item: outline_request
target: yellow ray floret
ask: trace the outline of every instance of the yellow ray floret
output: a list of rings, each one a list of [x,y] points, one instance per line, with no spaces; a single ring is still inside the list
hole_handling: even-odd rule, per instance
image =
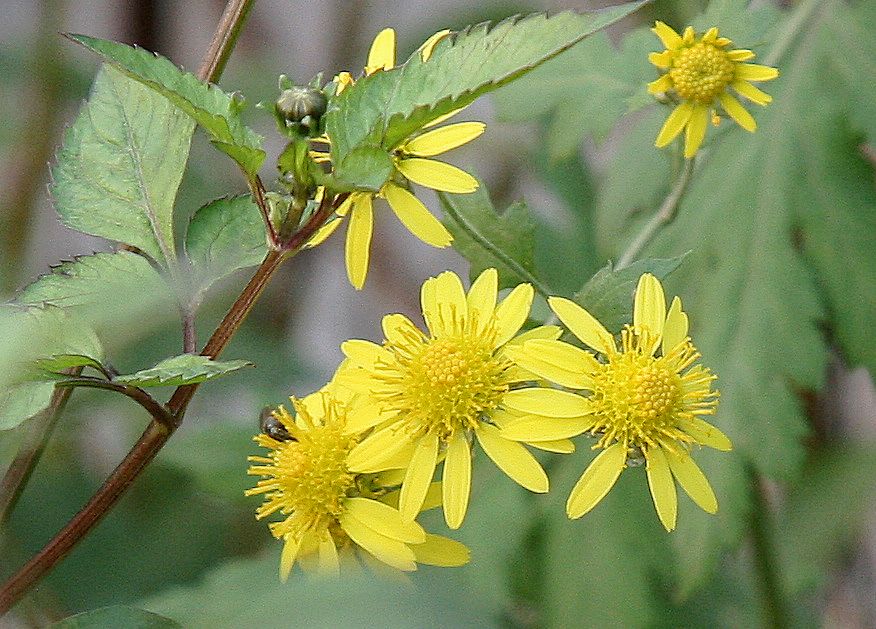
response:
[[[698,506],[710,513],[717,512],[717,501],[710,485],[690,454],[693,448],[702,445],[721,450],[731,450],[729,438],[702,418],[716,412],[718,393],[711,388],[716,376],[696,362],[700,356],[688,337],[688,319],[677,296],[667,309],[663,288],[658,279],[649,273],[641,277],[634,297],[633,323],[622,331],[620,345],[599,321],[571,300],[552,296],[548,302],[557,316],[590,351],[553,339],[530,339],[506,353],[522,368],[569,388],[579,388],[590,392],[584,400],[589,412],[574,426],[599,438],[593,449],[600,450],[572,490],[566,505],[569,518],[579,518],[596,506],[608,493],[623,470],[644,459],[648,484],[659,519],[667,530],[675,529],[677,513],[676,481]],[[530,420],[520,420],[507,424],[501,431],[508,438],[526,437],[532,428]],[[549,432],[550,437],[572,436],[571,432]],[[677,42],[668,31],[661,31],[672,42]]]
[[[716,123],[720,122],[719,109],[747,131],[753,132],[756,128],[756,121],[729,89],[759,105],[767,105],[773,99],[750,83],[773,80],[779,76],[778,70],[767,66],[745,63],[756,56],[751,50],[743,49],[730,50],[731,40],[719,36],[717,28],[713,27],[698,38],[692,28],[688,27],[681,36],[665,23],[657,21],[652,30],[666,47],[663,52],[649,54],[649,61],[661,71],[661,76],[647,86],[650,93],[657,94],[666,93],[679,102],[659,131],[655,144],[659,148],[665,147],[685,130],[685,158],[693,157],[702,144],[710,120]]]

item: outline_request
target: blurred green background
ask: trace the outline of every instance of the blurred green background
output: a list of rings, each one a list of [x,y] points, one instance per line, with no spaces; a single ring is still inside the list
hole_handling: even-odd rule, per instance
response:
[[[810,2],[658,0],[602,36],[587,41],[490,99],[477,102],[464,115],[490,123],[486,135],[453,155],[452,162],[483,177],[497,208],[525,198],[534,219],[537,272],[558,294],[572,294],[609,259],[616,259],[671,186],[672,156],[651,146],[665,111],[641,96],[654,75],[645,53],[661,48],[646,27],[656,19],[703,29],[711,25],[782,70],[782,78],[765,86],[776,102],[755,114],[761,128],[753,137],[726,123],[711,131],[700,169],[676,220],[644,253],[665,258],[692,251],[666,285],[690,309],[694,341],[718,376],[723,401],[714,422],[734,439],[734,453],[697,453],[715,487],[722,510],[711,518],[682,498],[678,530],[667,535],[653,514],[642,469],[629,472],[599,508],[581,520],[568,522],[562,504],[591,455],[584,438],[575,456],[545,459],[553,484],[549,496],[527,495],[479,456],[470,516],[457,537],[472,548],[472,564],[460,570],[423,568],[407,582],[387,582],[365,575],[336,584],[295,578],[281,585],[276,576],[279,545],[253,516],[258,499],[244,498],[246,461],[261,406],[308,393],[323,384],[340,359],[339,343],[351,336],[379,340],[379,316],[398,311],[416,318],[421,281],[447,268],[466,273],[469,264],[453,251],[431,249],[412,238],[386,213],[378,213],[371,271],[364,291],[356,292],[345,282],[341,237],[297,258],[280,273],[225,354],[258,365],[200,390],[181,429],[113,512],[0,626],[43,626],[74,613],[108,605],[133,605],[168,617],[187,627],[428,627],[742,627],[775,626],[876,627],[876,396],[873,385],[876,345],[869,325],[876,317],[876,193],[873,174],[876,132],[876,11],[871,0]],[[111,248],[108,243],[62,228],[50,207],[47,166],[87,92],[98,62],[57,33],[80,32],[142,46],[196,69],[224,5],[222,1],[5,0],[0,28],[0,287],[7,298],[60,260]],[[317,73],[361,68],[373,35],[386,25],[397,28],[402,59],[432,32],[523,12],[597,8],[606,2],[465,2],[461,0],[374,2],[258,0],[222,80],[223,89],[243,91],[250,103],[273,98],[280,72],[304,83]],[[5,577],[41,547],[91,495],[141,432],[147,419],[140,409],[103,391],[76,391],[1,540],[0,577]],[[147,315],[119,308],[134,293],[106,306],[118,321],[102,329],[109,358],[120,371],[141,369],[180,351],[181,337],[173,309],[151,306]],[[177,204],[179,227],[205,201],[246,190],[234,168],[198,134]],[[246,271],[225,282],[199,313],[199,338],[205,339],[245,281]],[[265,136],[269,157],[283,148],[268,116],[250,107],[249,123]],[[0,464],[5,470],[29,425],[0,434]]]

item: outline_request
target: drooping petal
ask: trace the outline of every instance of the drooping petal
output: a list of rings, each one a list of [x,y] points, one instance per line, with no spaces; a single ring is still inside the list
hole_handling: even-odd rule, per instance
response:
[[[350,538],[355,543],[381,561],[400,570],[407,571],[416,570],[415,556],[409,546],[402,542],[382,535],[349,514],[349,512],[345,512],[339,517],[338,521],[342,529]]]
[[[732,444],[729,438],[721,431],[716,427],[701,419],[695,417],[687,419],[680,419],[676,421],[676,426],[692,437],[699,443],[721,451],[728,451],[732,450]]]
[[[668,73],[663,75],[659,78],[647,84],[647,91],[652,94],[657,94],[665,92],[672,88],[673,84],[669,74]]]
[[[736,98],[727,93],[722,93],[719,97],[721,104],[730,117],[740,125],[744,129],[750,132],[756,131],[756,122],[752,116]]]
[[[443,507],[445,520],[449,528],[458,529],[463,522],[467,509],[470,494],[471,480],[471,455],[468,442],[462,432],[457,432],[450,439],[447,445],[446,458],[444,463],[443,480]]]
[[[686,130],[684,156],[689,159],[694,156],[699,149],[704,139],[710,118],[709,113],[709,107],[700,104],[696,104],[693,109]]]
[[[457,567],[467,564],[470,558],[470,551],[464,544],[449,538],[437,535],[427,534],[425,543],[411,546],[418,563],[443,567]]]
[[[555,441],[570,438],[581,434],[593,426],[595,422],[592,416],[588,416],[569,418],[557,418],[538,416],[525,416],[510,422],[503,426],[501,433],[504,438],[516,441],[527,442]]]
[[[616,443],[596,456],[573,488],[567,501],[566,508],[568,517],[572,519],[580,518],[596,506],[612,488],[624,467],[626,459],[626,449],[622,443]]]
[[[772,97],[758,88],[744,80],[736,80],[731,83],[731,87],[740,94],[756,104],[764,106],[772,102]]]
[[[414,521],[404,519],[397,510],[379,501],[361,497],[351,497],[344,501],[345,514],[353,518],[382,535],[401,542],[410,543],[422,543],[425,539],[425,533],[421,526]]]
[[[779,76],[779,70],[771,67],[757,64],[748,64],[743,63],[735,65],[735,78],[751,81],[767,81],[775,79]]]
[[[287,534],[284,538],[284,545],[281,554],[279,570],[279,577],[282,582],[286,582],[297,557],[301,542],[300,538],[295,538],[292,534]]]
[[[567,439],[560,439],[562,440],[546,441],[530,442],[529,445],[533,447],[544,451],[562,454],[569,454],[575,452],[575,445],[571,440]]]
[[[689,454],[666,450],[666,455],[671,471],[683,489],[698,506],[708,513],[713,514],[718,511],[718,503],[710,483]]]
[[[469,316],[477,318],[477,333],[483,332],[492,320],[496,305],[498,290],[498,275],[495,268],[487,268],[474,281],[466,297]]]
[[[397,426],[392,425],[370,435],[355,446],[348,456],[347,467],[352,472],[365,473],[376,472],[391,468],[387,465],[388,461],[409,444],[407,437],[398,430]]]
[[[518,443],[504,438],[498,428],[483,423],[474,433],[484,451],[506,475],[523,487],[537,493],[544,493],[548,491],[549,483],[547,475],[534,456]]]
[[[425,62],[430,58],[435,47],[441,40],[452,32],[448,29],[444,29],[435,33],[431,36],[422,44],[418,50],[420,53],[422,61]]]
[[[520,284],[512,290],[510,294],[500,303],[495,312],[496,337],[494,347],[500,347],[511,339],[521,328],[529,315],[534,295],[534,290],[531,284]]]
[[[451,150],[467,143],[482,135],[486,128],[485,124],[481,122],[461,122],[434,129],[424,133],[403,144],[400,148],[404,154],[420,157],[431,157]]]
[[[649,486],[658,516],[667,532],[675,529],[677,517],[677,496],[674,481],[663,449],[659,447],[645,449],[646,471]]]
[[[649,273],[645,273],[640,277],[635,294],[634,303],[633,319],[634,327],[649,330],[652,338],[656,341],[662,334],[666,315],[666,304],[665,295],[660,281],[653,275]]]
[[[387,70],[391,69],[395,66],[396,52],[396,36],[395,31],[391,28],[385,28],[375,38],[372,43],[365,68],[365,74],[369,75],[379,70]]]
[[[432,481],[437,461],[438,449],[438,437],[433,434],[427,434],[419,439],[412,458],[408,466],[405,478],[401,488],[399,506],[399,511],[404,519],[413,521],[420,512],[427,492]]]
[[[337,217],[329,221],[319,228],[305,245],[307,249],[313,248],[321,244],[330,236],[334,233],[343,221],[341,217]]]
[[[665,147],[678,136],[689,122],[694,110],[694,106],[692,102],[688,101],[684,101],[675,108],[668,117],[658,134],[654,144],[658,148]]]
[[[727,52],[727,57],[730,61],[737,62],[742,62],[750,60],[754,58],[755,54],[753,51],[745,49],[735,49]]]
[[[551,417],[562,417],[567,418],[580,417],[588,414],[593,411],[590,402],[584,398],[573,393],[554,389],[538,388],[525,388],[510,391],[503,396],[503,403],[512,409],[526,413]]]
[[[663,327],[662,348],[663,355],[665,355],[678,344],[685,340],[688,334],[688,316],[683,312],[680,298],[676,296],[673,300],[668,312],[665,323]]]
[[[325,576],[336,576],[340,574],[340,563],[337,549],[331,535],[327,535],[319,541],[318,550],[318,569],[319,573]]]
[[[651,30],[661,41],[666,48],[672,50],[679,48],[682,43],[682,37],[673,29],[662,21],[656,21],[654,26]]]
[[[453,240],[452,236],[436,217],[431,214],[425,206],[410,192],[394,184],[386,184],[382,191],[391,208],[398,218],[413,235],[430,245],[441,248],[448,246]]]
[[[396,167],[399,172],[412,182],[435,190],[453,193],[472,193],[479,187],[478,181],[470,174],[455,166],[436,160],[417,157],[399,159],[396,163]]]
[[[608,354],[615,350],[614,339],[605,327],[583,308],[571,300],[559,297],[550,297],[548,301],[551,308],[565,326],[580,340],[588,346],[604,354]]]
[[[362,288],[367,274],[373,227],[373,215],[372,200],[370,195],[360,195],[357,201],[353,203],[349,222],[345,248],[346,267],[349,281],[357,290]]]

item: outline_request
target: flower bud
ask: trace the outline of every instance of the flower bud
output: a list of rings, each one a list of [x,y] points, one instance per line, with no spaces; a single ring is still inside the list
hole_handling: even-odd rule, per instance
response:
[[[276,102],[276,110],[279,116],[286,121],[286,127],[306,135],[313,135],[317,133],[321,116],[325,113],[327,105],[327,98],[321,91],[312,88],[295,86],[289,89],[284,89]]]

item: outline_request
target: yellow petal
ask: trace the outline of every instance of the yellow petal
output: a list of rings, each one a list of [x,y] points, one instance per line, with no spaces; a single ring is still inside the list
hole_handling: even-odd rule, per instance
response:
[[[443,507],[445,520],[449,528],[458,529],[464,520],[469,500],[471,483],[471,456],[468,442],[462,432],[456,432],[450,439],[447,446],[443,475]]]
[[[655,142],[656,148],[661,148],[666,146],[678,136],[688,123],[694,110],[693,102],[685,101],[680,104],[672,111],[659,132]]]
[[[680,419],[676,421],[676,426],[692,437],[700,444],[722,451],[728,451],[732,450],[732,444],[730,440],[724,433],[714,426],[698,418],[694,417],[689,419]]]
[[[705,136],[709,120],[709,107],[697,104],[694,107],[686,129],[684,156],[689,159],[694,156],[700,147]]]
[[[335,90],[335,94],[336,96],[342,93],[346,88],[354,83],[354,81],[349,71],[342,71],[335,76],[333,80],[336,85]]]
[[[663,326],[662,349],[663,356],[668,354],[670,350],[683,341],[684,341],[688,334],[688,316],[683,312],[680,298],[676,296],[673,300],[666,317],[665,325]]]
[[[495,310],[495,323],[497,335],[493,347],[499,347],[508,342],[521,328],[529,315],[534,295],[534,290],[531,284],[520,284],[514,288]]]
[[[597,505],[612,488],[624,467],[627,453],[623,443],[615,443],[595,457],[578,481],[572,490],[566,504],[566,511],[569,518],[574,519],[580,518]]]
[[[420,157],[431,157],[448,151],[463,145],[477,138],[484,132],[486,125],[481,122],[462,122],[434,129],[418,136],[402,145],[401,149],[403,153]]]
[[[318,550],[318,571],[321,575],[328,576],[338,576],[340,573],[340,563],[337,549],[331,535],[328,535],[319,541]]]
[[[719,97],[720,102],[727,113],[744,129],[753,133],[756,129],[756,123],[754,119],[751,115],[736,98],[726,93],[722,93]]]
[[[319,228],[305,245],[305,248],[313,248],[323,243],[327,238],[333,234],[342,222],[342,217],[336,217]]]
[[[384,411],[380,406],[373,404],[364,404],[348,411],[346,415],[346,421],[344,429],[344,434],[355,434],[366,430],[374,426],[395,416],[397,413],[390,411]]]
[[[692,26],[687,26],[684,31],[682,35],[682,39],[684,44],[688,45],[692,45],[696,38],[695,32]]]
[[[546,441],[532,442],[528,444],[535,448],[549,452],[563,454],[569,454],[575,452],[575,446],[573,442],[567,439],[561,439],[563,440]]]
[[[433,477],[437,461],[438,449],[438,437],[432,434],[427,434],[419,439],[412,458],[408,466],[405,478],[401,488],[399,506],[399,510],[403,519],[413,521],[419,514]]]
[[[459,276],[451,271],[444,271],[435,278],[435,286],[437,307],[442,317],[448,322],[462,322],[467,318],[468,310],[466,295]],[[449,333],[453,328],[444,330]]]
[[[640,330],[645,328],[651,333],[651,338],[657,341],[662,333],[666,315],[666,307],[664,291],[660,282],[655,276],[649,273],[645,273],[640,277],[635,294],[633,317],[634,327]]]
[[[453,193],[470,193],[476,191],[479,185],[474,177],[461,169],[441,161],[423,158],[414,157],[399,159],[396,163],[397,170],[408,179],[413,182],[435,190]]]
[[[444,326],[442,317],[438,305],[438,301],[436,287],[436,278],[433,277],[426,280],[421,287],[421,306],[425,322],[429,331],[433,337],[444,334]]]
[[[344,501],[345,513],[380,534],[398,541],[408,543],[422,543],[425,539],[425,533],[421,526],[414,521],[404,519],[397,510],[379,501],[361,497],[351,497]]]
[[[752,59],[756,56],[754,52],[750,50],[744,49],[735,49],[737,50],[727,51],[727,58],[731,61],[738,62],[742,62],[747,61]]]
[[[551,325],[538,326],[520,334],[512,339],[509,343],[519,345],[529,340],[540,339],[548,339],[555,340],[559,339],[563,332],[561,326]]]
[[[673,84],[669,74],[664,74],[659,78],[647,84],[647,91],[652,94],[657,94],[665,92],[672,88]]]
[[[341,351],[351,360],[354,365],[369,369],[373,369],[379,363],[394,362],[393,354],[379,345],[369,341],[358,339],[351,339],[341,343]]]
[[[444,38],[452,32],[448,28],[435,33],[431,36],[420,46],[419,51],[423,62],[428,61],[432,54],[436,45]]]
[[[383,317],[381,324],[385,339],[392,345],[399,345],[408,343],[412,339],[423,339],[423,334],[407,317],[401,314],[391,314]]]
[[[519,366],[541,377],[566,387],[581,389],[592,388],[592,374],[598,366],[597,361],[588,353],[580,349],[560,341],[535,339],[528,341],[521,346],[507,346],[504,353]]]
[[[376,472],[391,468],[386,462],[403,449],[409,443],[407,437],[396,428],[395,424],[371,434],[355,446],[348,456],[347,467],[351,472],[367,473]]]
[[[286,582],[294,564],[300,547],[301,540],[289,534],[284,537],[284,545],[281,554],[279,570],[279,577],[282,582]]]
[[[548,301],[551,308],[565,326],[580,340],[588,346],[604,354],[608,354],[616,349],[612,335],[589,313],[583,308],[570,300],[559,297],[550,297]]]
[[[442,123],[464,110],[468,106],[464,106],[453,110],[434,119],[427,123],[423,125],[423,128],[430,128]]]
[[[415,556],[412,550],[404,543],[380,534],[350,515],[348,511],[339,516],[338,521],[342,529],[350,538],[355,543],[381,561],[400,570],[407,571],[416,570]]]
[[[665,452],[671,471],[683,489],[698,506],[708,513],[715,514],[718,508],[717,500],[708,480],[693,460],[689,454],[666,450]]]
[[[649,486],[658,516],[665,529],[670,532],[675,529],[677,517],[677,496],[674,481],[665,455],[662,448],[658,447],[649,448],[644,452],[647,464],[646,469]]]
[[[385,28],[375,38],[372,43],[365,68],[365,74],[369,75],[379,70],[387,70],[391,69],[395,66],[396,52],[396,36],[395,31],[391,28]]]
[[[425,542],[411,547],[418,563],[443,567],[457,567],[467,564],[470,558],[470,551],[464,544],[449,538],[437,535],[427,534]]]
[[[569,392],[554,389],[538,388],[525,388],[510,391],[503,396],[503,403],[512,409],[525,413],[553,417],[561,417],[566,418],[581,417],[592,412],[591,404],[584,398]]]
[[[477,319],[477,333],[483,332],[492,321],[497,299],[498,289],[498,276],[495,268],[487,268],[473,282],[466,298],[469,316]]]
[[[667,49],[674,50],[680,47],[682,43],[682,37],[673,29],[662,21],[656,21],[654,26],[651,30],[661,41]]]
[[[706,31],[702,37],[701,41],[708,43],[713,43],[717,40],[719,32],[717,27],[711,27]]]
[[[433,246],[442,248],[448,246],[454,238],[447,230],[412,193],[394,184],[388,184],[383,187],[383,193],[397,217],[412,234],[424,242]]]
[[[751,81],[765,81],[772,80],[778,77],[779,73],[778,69],[757,64],[746,64],[737,64],[735,68],[735,78]]]
[[[483,423],[475,432],[479,442],[484,451],[505,474],[524,488],[537,493],[547,493],[549,486],[548,477],[543,469],[534,456],[518,443],[509,440],[503,437],[498,428]]]
[[[731,83],[731,87],[743,96],[755,103],[763,106],[772,102],[772,97],[758,88],[744,80],[736,80]]]
[[[371,239],[373,228],[373,212],[371,195],[362,195],[353,203],[348,228],[345,250],[346,267],[349,281],[357,290],[363,287],[367,274]]]
[[[576,436],[581,434],[593,426],[594,422],[591,414],[587,416],[570,418],[557,418],[538,416],[526,416],[508,423],[502,428],[501,433],[503,437],[516,441],[528,442],[556,441]]]

